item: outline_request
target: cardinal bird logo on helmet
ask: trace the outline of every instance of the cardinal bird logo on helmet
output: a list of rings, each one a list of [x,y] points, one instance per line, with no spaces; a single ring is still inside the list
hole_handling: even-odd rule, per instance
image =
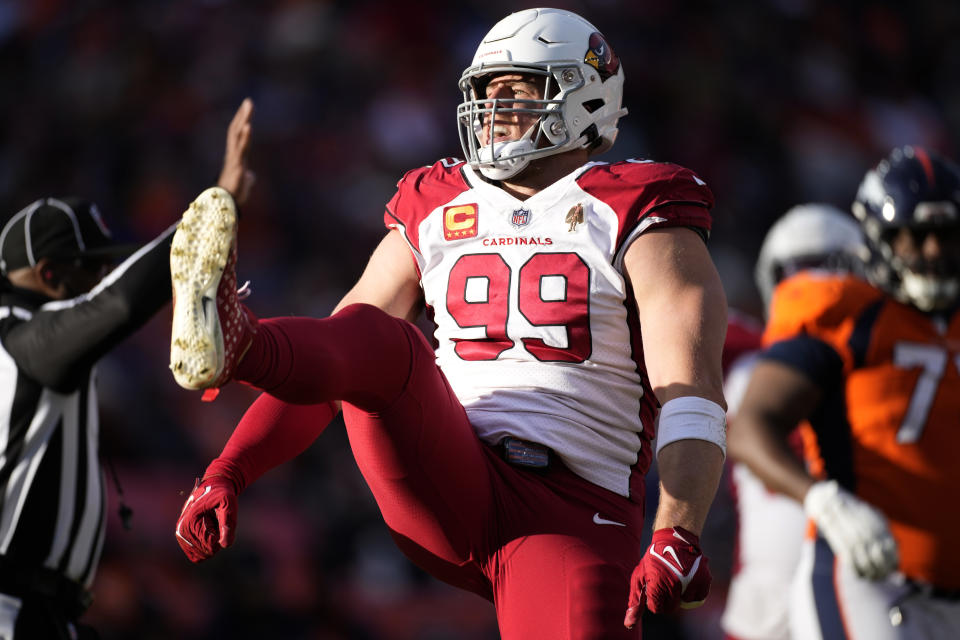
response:
[[[602,81],[606,80],[617,73],[620,65],[619,59],[599,32],[595,32],[591,34],[588,43],[588,49],[585,55],[584,62],[596,69],[599,73]]]

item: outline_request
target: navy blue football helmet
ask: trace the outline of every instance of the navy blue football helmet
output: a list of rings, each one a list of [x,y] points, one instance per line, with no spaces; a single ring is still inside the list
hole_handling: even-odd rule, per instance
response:
[[[935,259],[924,257],[919,250],[929,234],[934,234],[942,248],[956,247],[960,241],[960,169],[953,163],[922,147],[904,146],[896,148],[876,166],[867,172],[860,185],[852,210],[864,230],[872,256],[866,274],[874,284],[888,291],[898,299],[925,312],[941,311],[955,307],[960,297],[960,256],[957,251],[942,250]],[[907,255],[893,247],[905,229],[917,250]]]

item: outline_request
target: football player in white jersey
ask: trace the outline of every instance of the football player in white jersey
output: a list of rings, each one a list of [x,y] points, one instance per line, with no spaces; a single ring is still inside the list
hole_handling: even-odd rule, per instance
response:
[[[353,453],[399,548],[430,574],[493,601],[502,638],[638,638],[640,614],[696,606],[707,596],[711,576],[697,539],[718,485],[725,454],[725,418],[720,361],[727,309],[721,284],[706,247],[713,196],[701,178],[681,166],[650,161],[594,162],[589,157],[608,149],[616,138],[624,74],[619,60],[596,27],[577,15],[556,9],[529,9],[505,17],[486,35],[459,83],[464,97],[457,114],[466,161],[450,158],[406,173],[385,210],[387,232],[358,281],[327,319],[289,318],[256,319],[235,295],[235,212],[229,192],[206,190],[187,211],[170,256],[176,292],[170,366],[182,387],[212,390],[233,379],[266,391],[245,414],[223,452],[209,467],[186,502],[176,530],[178,542],[192,561],[205,559],[234,540],[238,494],[264,471],[298,454],[323,430],[341,403]],[[656,431],[661,490],[652,544],[641,548],[645,473]],[[436,324],[435,351],[411,322],[426,307]]]
[[[727,640],[789,640],[789,596],[806,527],[806,517],[801,506],[791,498],[769,491],[738,457],[743,454],[731,446],[729,460],[731,464],[730,478],[738,516],[735,568],[727,595],[722,621]],[[827,269],[833,271],[858,271],[867,251],[863,235],[855,219],[832,205],[816,203],[793,206],[772,225],[763,241],[755,269],[755,278],[765,309],[769,308],[774,289],[780,281],[804,269]],[[760,335],[757,335],[757,349],[744,353],[732,362],[725,374],[724,392],[728,405],[728,420],[732,429],[736,429],[736,413],[759,353]],[[791,444],[796,450],[800,448],[801,433],[796,429],[791,436]]]

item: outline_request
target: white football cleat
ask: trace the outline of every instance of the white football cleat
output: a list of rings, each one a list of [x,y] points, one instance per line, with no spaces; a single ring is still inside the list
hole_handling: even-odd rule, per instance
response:
[[[193,390],[218,388],[232,378],[237,364],[251,344],[256,328],[256,320],[252,313],[240,304],[236,284],[236,247],[237,213],[232,196],[223,188],[213,187],[202,192],[191,204],[184,214],[172,240],[170,262],[173,296],[170,367],[177,383],[182,387]]]

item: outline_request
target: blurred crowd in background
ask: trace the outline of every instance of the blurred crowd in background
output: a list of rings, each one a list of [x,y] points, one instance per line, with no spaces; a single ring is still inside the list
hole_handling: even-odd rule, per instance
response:
[[[283,0],[256,3],[225,0],[0,0],[0,215],[7,217],[41,196],[81,195],[96,201],[117,236],[146,241],[175,220],[194,196],[217,179],[229,119],[245,95],[255,100],[253,161],[259,179],[241,218],[239,279],[252,281],[251,307],[259,315],[327,315],[352,283],[383,233],[382,211],[404,171],[461,153],[455,123],[459,77],[483,34],[506,13],[533,5],[501,1]],[[956,159],[960,134],[960,4],[953,0],[838,3],[812,0],[599,0],[551,3],[582,14],[602,31],[624,64],[626,117],[608,161],[634,157],[676,162],[697,171],[717,195],[711,248],[733,308],[763,318],[751,271],[762,237],[774,219],[798,202],[821,200],[848,209],[862,174],[896,144],[922,144]],[[111,465],[110,501],[117,506],[119,490],[134,512],[132,530],[124,530],[113,511],[89,620],[107,640],[250,638],[398,640],[497,639],[492,607],[476,596],[451,589],[420,573],[395,549],[350,455],[342,425],[335,423],[304,455],[265,476],[242,496],[235,548],[201,565],[190,565],[174,542],[174,522],[195,478],[219,451],[255,392],[232,385],[212,404],[177,387],[167,370],[170,315],[163,313],[100,364],[104,452]],[[732,562],[735,519],[728,494],[719,495],[703,538],[716,579],[706,607],[674,619],[646,618],[647,638],[720,638],[717,622]]]

